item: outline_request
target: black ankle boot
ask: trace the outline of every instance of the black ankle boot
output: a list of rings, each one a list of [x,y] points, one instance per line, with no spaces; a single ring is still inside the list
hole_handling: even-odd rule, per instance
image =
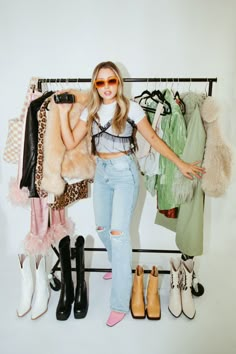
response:
[[[74,310],[74,316],[76,319],[80,319],[85,317],[87,313],[88,309],[88,304],[87,287],[86,282],[84,278],[84,240],[83,236],[78,236],[76,240],[75,246],[76,258],[76,265],[77,283],[75,295]]]
[[[74,300],[74,288],[72,279],[71,266],[70,242],[70,237],[66,236],[60,241],[59,245],[59,249],[61,268],[61,291],[58,306],[57,304],[56,315],[57,320],[67,320],[70,315],[71,311],[72,304]]]

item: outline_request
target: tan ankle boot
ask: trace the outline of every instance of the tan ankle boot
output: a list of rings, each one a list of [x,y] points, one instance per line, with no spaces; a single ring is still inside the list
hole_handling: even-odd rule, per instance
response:
[[[156,266],[153,266],[151,271],[149,275],[149,278],[147,290],[147,305],[146,310],[148,319],[153,320],[159,320],[161,316],[161,312],[160,301],[158,290],[158,270]]]
[[[131,305],[131,313],[133,317],[137,319],[141,319],[145,318],[145,311],[144,294],[143,279],[144,271],[142,267],[138,265],[136,269],[134,277],[132,290]]]

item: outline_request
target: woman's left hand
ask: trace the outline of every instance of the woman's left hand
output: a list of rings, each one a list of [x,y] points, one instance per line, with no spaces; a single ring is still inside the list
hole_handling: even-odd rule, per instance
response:
[[[178,167],[181,173],[187,178],[192,180],[194,176],[195,177],[199,179],[203,177],[201,176],[206,173],[205,168],[197,166],[197,165],[201,163],[201,161],[197,161],[192,163],[187,163],[183,161],[182,160]]]

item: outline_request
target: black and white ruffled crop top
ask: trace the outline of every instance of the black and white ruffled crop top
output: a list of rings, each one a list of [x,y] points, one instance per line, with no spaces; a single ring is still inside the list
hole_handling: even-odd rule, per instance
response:
[[[136,148],[135,140],[134,135],[136,128],[136,126],[140,120],[144,118],[145,114],[142,108],[136,102],[130,101],[130,105],[126,125],[124,131],[120,134],[115,133],[112,128],[112,119],[114,115],[116,107],[116,102],[109,104],[102,104],[98,112],[99,120],[94,119],[92,126],[92,154],[101,153],[112,153],[116,152],[127,151],[134,152]],[[88,113],[87,109],[85,108],[82,113],[80,119],[87,122]]]

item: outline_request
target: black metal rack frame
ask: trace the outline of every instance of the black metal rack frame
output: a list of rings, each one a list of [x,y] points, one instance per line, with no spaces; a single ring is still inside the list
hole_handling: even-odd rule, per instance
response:
[[[212,96],[213,87],[213,83],[217,82],[217,78],[123,78],[123,81],[128,83],[137,82],[147,82],[145,83],[154,82],[166,83],[175,82],[179,82],[177,83],[183,82],[196,83],[204,82],[208,84],[208,96]],[[45,83],[86,83],[91,82],[91,79],[87,78],[38,78],[38,91],[42,92],[42,84]],[[132,252],[135,253],[160,253],[179,254],[182,253],[178,250],[169,250],[147,249],[133,249]],[[59,263],[60,263],[58,250],[52,246],[52,248],[58,257],[58,259],[51,271],[51,274],[54,274],[54,272],[60,270]],[[85,268],[85,271],[90,272],[108,272],[112,270],[108,268]],[[101,251],[103,252],[107,250],[104,248],[86,248],[85,246],[84,251]],[[75,248],[71,248],[71,259],[75,259]],[[171,272],[168,270],[161,270],[161,269],[157,271],[161,274],[168,274]],[[149,273],[149,270],[144,270],[145,273]],[[71,269],[75,272],[75,267]],[[132,272],[134,273],[135,271],[133,268]]]
[[[162,83],[175,82],[181,83],[179,82],[187,82],[191,83],[198,82],[204,82],[208,83],[208,96],[212,96],[213,84],[215,82],[217,82],[217,78],[123,78],[123,82],[130,82],[128,83],[137,82],[158,82]],[[38,91],[42,92],[42,84],[45,83],[86,83],[91,82],[91,79],[87,78],[49,78],[43,79],[45,78],[39,78],[38,81]]]

